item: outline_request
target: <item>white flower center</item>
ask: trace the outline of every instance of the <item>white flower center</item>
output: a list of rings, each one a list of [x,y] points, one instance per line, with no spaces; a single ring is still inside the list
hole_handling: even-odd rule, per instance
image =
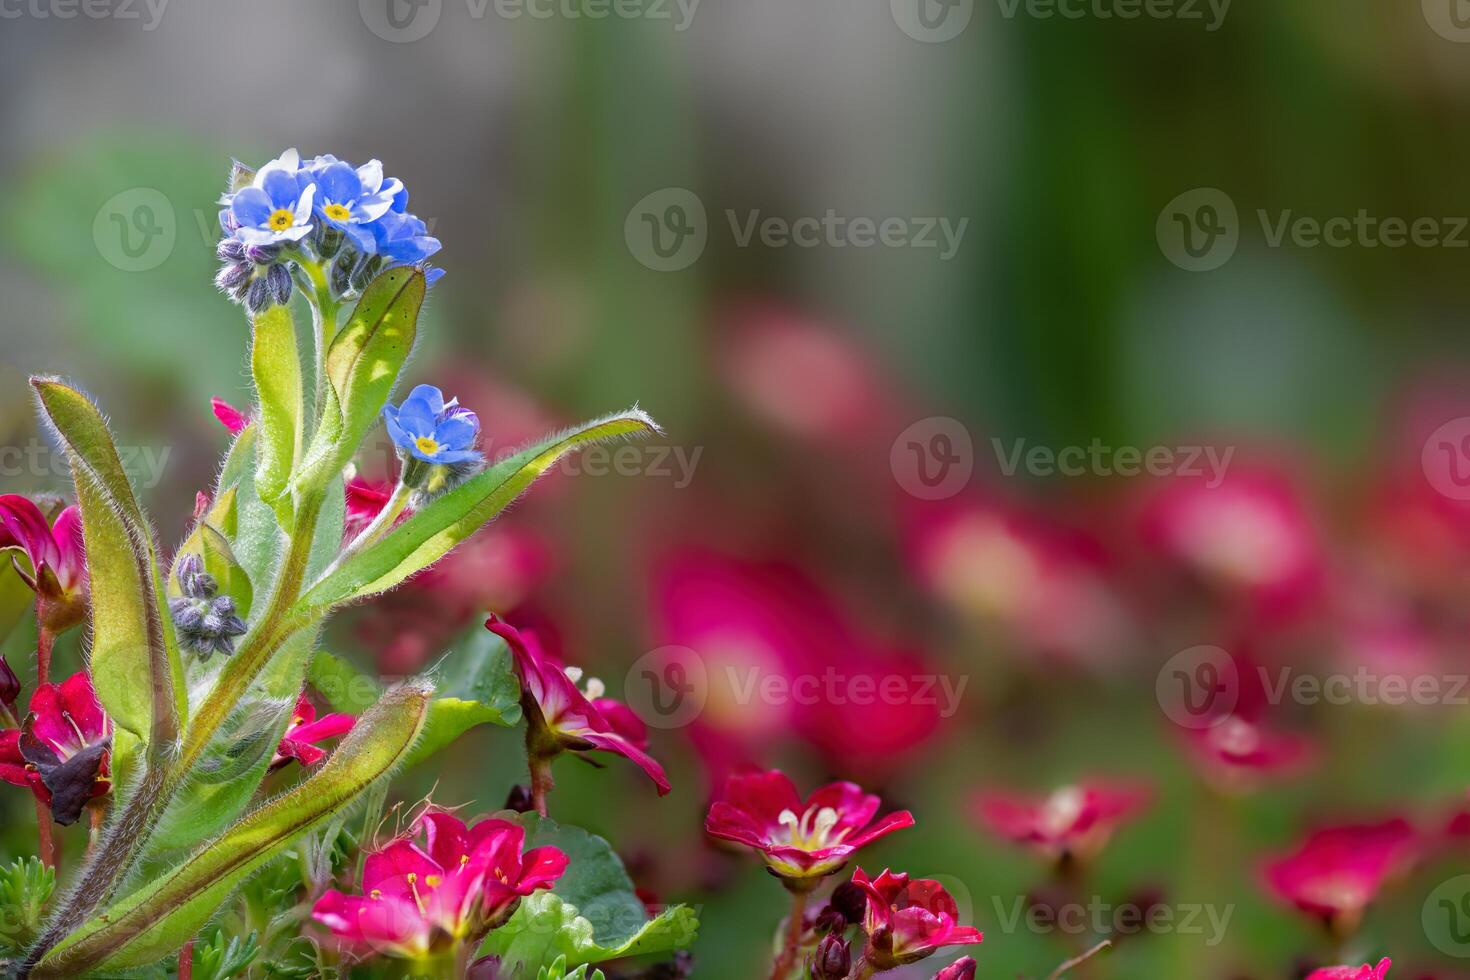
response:
[[[833,830],[839,819],[837,811],[830,807],[812,806],[800,818],[790,809],[783,810],[778,817],[778,821],[785,829],[788,844],[806,850],[818,850],[841,842],[852,828],[846,828],[833,835]]]

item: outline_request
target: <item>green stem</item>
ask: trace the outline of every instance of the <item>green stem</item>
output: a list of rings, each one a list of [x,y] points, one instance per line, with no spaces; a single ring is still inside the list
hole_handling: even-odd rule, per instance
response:
[[[381,537],[394,523],[406,508],[413,491],[400,481],[396,486],[390,498],[371,523],[360,532],[338,555],[319,578],[324,579],[337,570],[339,566],[349,558]]]

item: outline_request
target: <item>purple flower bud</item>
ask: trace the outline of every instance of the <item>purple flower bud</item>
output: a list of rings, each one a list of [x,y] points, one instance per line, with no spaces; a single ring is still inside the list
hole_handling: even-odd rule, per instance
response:
[[[245,259],[246,249],[243,243],[232,237],[221,238],[217,245],[216,252],[217,257],[223,261],[230,262],[237,262]]]
[[[842,883],[834,890],[829,902],[831,908],[842,915],[848,924],[862,923],[867,907],[867,894],[862,888],[850,881]]]
[[[245,304],[251,314],[259,314],[269,307],[271,299],[269,288],[265,277],[257,277],[252,280],[246,293]]]
[[[279,246],[269,245],[248,245],[245,250],[246,257],[252,262],[263,265],[274,262],[281,252]]]
[[[837,934],[829,934],[822,939],[809,961],[809,974],[812,980],[844,980],[848,975],[851,965],[851,953],[848,943]]]
[[[973,958],[968,956],[959,960],[935,974],[933,980],[975,980],[977,964]]]
[[[20,684],[19,680],[4,657],[0,655],[0,702],[7,707],[13,707],[20,693]]]
[[[277,305],[285,305],[291,297],[293,286],[293,281],[290,273],[284,264],[279,263],[269,267],[267,275],[267,282],[273,302]]]
[[[849,924],[843,914],[829,905],[820,912],[816,918],[814,927],[817,932],[822,934],[844,931]]]
[[[520,813],[526,813],[535,808],[533,798],[529,790],[525,785],[518,784],[513,786],[507,798],[504,808]]]
[[[252,265],[247,262],[239,262],[224,266],[217,272],[215,279],[216,287],[226,292],[232,292],[248,285],[253,271]]]

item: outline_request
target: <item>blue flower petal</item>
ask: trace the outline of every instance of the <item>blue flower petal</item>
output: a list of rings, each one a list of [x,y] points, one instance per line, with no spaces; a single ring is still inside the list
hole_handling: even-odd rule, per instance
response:
[[[478,433],[478,426],[470,419],[460,414],[439,421],[434,430],[434,438],[440,445],[458,450],[471,447]]]
[[[391,405],[385,407],[383,411],[383,419],[390,438],[395,444],[406,449],[412,447],[413,439],[401,426],[397,417],[397,410]],[[392,409],[394,414],[389,414]]]
[[[246,187],[233,196],[230,211],[241,224],[253,226],[262,225],[266,222],[272,210],[270,199],[263,190],[253,187]]]
[[[449,464],[465,462],[474,459],[480,458],[481,454],[477,451],[472,449],[464,450],[445,450],[436,454],[435,462]]]
[[[347,163],[337,162],[330,165],[316,175],[316,183],[321,192],[322,203],[334,203],[346,205],[357,200],[364,190],[357,172]]]
[[[442,392],[438,387],[427,384],[421,384],[413,388],[402,404],[406,409],[410,402],[423,402],[431,416],[438,416],[444,411],[445,405]]]
[[[261,185],[273,208],[294,210],[301,195],[300,183],[296,176],[283,170],[273,170],[263,175]]]

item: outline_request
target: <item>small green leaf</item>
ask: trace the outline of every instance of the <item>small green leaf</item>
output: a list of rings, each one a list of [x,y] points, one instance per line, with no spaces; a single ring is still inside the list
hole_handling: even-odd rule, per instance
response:
[[[258,420],[259,434],[256,473],[256,490],[261,499],[274,507],[283,524],[290,524],[291,502],[285,492],[303,451],[305,410],[301,367],[294,322],[287,304],[268,307],[254,318],[251,356],[252,370],[258,398]]]
[[[647,920],[630,935],[612,943],[601,943],[595,937],[592,923],[580,915],[576,907],[551,891],[536,893],[526,898],[507,923],[489,934],[480,952],[499,956],[505,969],[523,976],[529,971],[553,970],[559,962],[563,971],[569,965],[595,964],[625,957],[662,953],[689,947],[697,937],[698,919],[694,909],[681,905],[670,907],[651,920]]]
[[[223,461],[219,476],[216,482],[216,497],[222,496],[224,492],[240,483],[242,477],[249,469],[258,435],[259,427],[252,422],[235,437]]]
[[[256,491],[254,473],[248,469],[242,472],[236,485],[235,506],[237,517],[237,531],[232,541],[233,553],[253,585],[266,593],[279,564],[284,537],[273,509],[260,498]]]
[[[346,326],[332,339],[323,364],[329,383],[326,402],[299,481],[309,491],[340,471],[376,423],[415,342],[417,320],[427,287],[423,273],[412,267],[398,267],[382,273],[366,287]]]
[[[487,724],[509,727],[520,722],[522,714],[519,702],[519,685],[514,673],[512,657],[504,642],[480,625],[480,617],[476,617],[473,625],[453,646],[431,673],[439,694],[431,704],[423,735],[410,755],[407,765],[418,764],[451,744],[472,727]]]
[[[85,395],[57,380],[32,378],[42,414],[61,439],[73,471],[89,564],[94,640],[90,665],[101,701],[117,723],[162,751],[177,735],[187,709],[182,661],[169,617],[151,529],[135,497],[102,414]]]
[[[433,563],[500,513],[539,477],[565,455],[604,440],[658,432],[657,426],[650,417],[636,408],[566,431],[501,461],[424,507],[385,535],[338,566],[335,571],[311,587],[300,603],[301,607],[322,609],[388,590],[416,572]]]
[[[286,850],[297,838],[323,824],[400,764],[422,726],[431,692],[427,685],[409,684],[389,691],[361,720],[323,767],[286,793],[261,806],[172,871],[143,882],[139,888],[81,926],[42,958],[33,977],[77,977],[92,969],[124,969],[146,965],[172,954],[200,929],[243,880]]]
[[[35,857],[20,858],[0,870],[0,908],[4,913],[0,918],[0,952],[20,953],[39,935],[45,912],[45,906],[55,886],[55,873]]]
[[[242,940],[239,936],[226,937],[224,930],[216,930],[212,937],[196,943],[193,949],[193,977],[197,980],[229,980],[243,974],[261,953],[256,933],[252,932]]]

